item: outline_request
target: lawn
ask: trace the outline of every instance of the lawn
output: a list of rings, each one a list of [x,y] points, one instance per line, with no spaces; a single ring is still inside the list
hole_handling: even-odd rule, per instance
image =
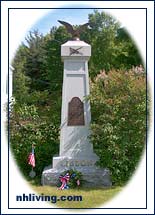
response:
[[[32,189],[38,193],[35,195],[40,195],[57,196],[57,198],[60,198],[62,196],[82,196],[82,201],[67,201],[69,200],[61,201],[61,200],[54,203],[50,202],[50,205],[51,203],[53,207],[54,205],[59,208],[96,208],[100,207],[105,203],[115,196],[116,194],[122,190],[122,187],[116,186],[118,187],[104,188],[86,188],[74,189],[62,190],[58,190],[57,187],[45,186],[39,186],[31,185]]]

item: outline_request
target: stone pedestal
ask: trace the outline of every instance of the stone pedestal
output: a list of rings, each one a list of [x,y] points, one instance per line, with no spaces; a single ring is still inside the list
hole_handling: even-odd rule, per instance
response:
[[[89,58],[91,55],[91,46],[85,42],[78,40],[80,41],[69,41],[61,46],[61,56],[64,63],[63,89],[62,98],[61,124],[60,143],[60,148],[59,157],[53,157],[53,166],[50,166],[43,171],[42,178],[42,185],[55,185],[61,173],[69,169],[75,169],[82,172],[83,177],[86,182],[85,186],[110,186],[111,184],[109,173],[110,172],[106,169],[97,168],[95,164],[98,159],[97,155],[93,151],[93,147],[89,140],[90,130],[91,115],[90,108],[90,104],[87,98],[89,94],[89,86],[88,63]]]

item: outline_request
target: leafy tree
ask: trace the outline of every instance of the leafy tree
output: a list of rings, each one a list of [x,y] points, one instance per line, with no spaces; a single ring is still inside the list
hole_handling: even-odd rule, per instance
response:
[[[46,77],[49,83],[49,84],[48,88],[50,92],[55,91],[61,91],[62,86],[63,70],[63,65],[61,61],[61,55],[60,57],[61,49],[61,44],[63,44],[66,40],[67,42],[67,35],[66,30],[62,27],[58,28],[52,28],[49,34],[45,36],[46,40],[46,43],[45,48],[47,52],[47,59],[46,64],[47,72]]]
[[[137,75],[132,71],[127,72],[121,71],[117,72],[111,70],[107,76],[103,71],[91,85],[91,96],[90,96],[92,115],[92,129],[91,140],[94,146],[96,152],[100,159],[98,164],[103,167],[109,168],[112,174],[112,179],[114,184],[119,184],[127,182],[135,170],[136,168],[144,147],[146,136],[146,92],[145,75],[141,74]]]
[[[104,70],[109,71],[113,65],[113,56],[115,52],[115,43],[114,43],[117,31],[119,27],[119,24],[110,16],[103,12],[99,13],[96,9],[93,14],[89,14],[89,21],[91,29],[91,34],[92,40],[91,38],[92,52],[92,56],[90,64],[90,67],[94,69],[93,70],[94,75],[97,75],[98,71],[102,69],[106,69]]]
[[[119,23],[111,16],[110,15],[103,12],[99,13],[96,9],[93,14],[89,14],[89,21],[91,29],[89,32],[89,41],[92,47],[92,56],[90,60],[90,73],[91,77],[95,77],[98,73],[99,71],[103,69],[107,72],[111,70],[112,69],[127,69],[132,68],[132,65],[137,65],[142,64],[142,61],[137,49],[135,45],[130,37],[123,28],[121,28]]]
[[[25,65],[27,57],[27,50],[26,46],[22,43],[19,47],[15,56],[13,60],[12,65],[14,70],[13,71],[13,95],[17,100],[19,102],[23,103],[25,101],[25,97],[26,97],[28,93],[29,87],[31,81],[29,77],[25,74]]]
[[[37,31],[33,31],[35,32],[30,32],[28,36],[26,37],[27,47],[28,52],[26,61],[25,66],[25,73],[31,78],[31,82],[30,89],[32,92],[35,88],[35,90],[42,90],[46,89],[46,82],[45,75],[44,75],[46,72],[46,60],[47,56],[45,46],[44,48],[45,42],[45,40],[43,36]]]
[[[34,105],[28,106],[24,104],[22,106],[15,102],[13,111],[11,116],[10,133],[11,147],[14,153],[14,157],[17,162],[22,173],[23,173],[27,178],[32,167],[28,163],[28,156],[31,151],[32,144],[36,145],[35,146],[35,153],[36,165],[35,170],[37,175],[40,179],[44,167],[49,165],[52,161],[52,156],[58,153],[59,139],[59,128],[57,124],[46,118],[44,116],[40,117],[38,110]]]
[[[130,69],[133,67],[131,66],[135,66],[143,64],[142,61],[141,57],[136,46],[130,36],[124,28],[119,28],[117,32],[116,42],[115,42],[119,47],[119,49],[116,57],[115,58],[115,68]]]

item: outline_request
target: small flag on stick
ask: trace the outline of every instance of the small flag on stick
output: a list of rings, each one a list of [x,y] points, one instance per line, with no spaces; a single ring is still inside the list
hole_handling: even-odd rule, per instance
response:
[[[28,164],[32,166],[33,169],[35,166],[35,160],[34,149],[34,145],[32,145],[32,152],[29,154],[28,159]]]

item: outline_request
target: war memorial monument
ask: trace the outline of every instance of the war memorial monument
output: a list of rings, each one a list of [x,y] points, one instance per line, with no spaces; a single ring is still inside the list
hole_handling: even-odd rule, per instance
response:
[[[88,65],[88,61],[91,56],[91,46],[83,41],[80,40],[80,34],[89,24],[87,23],[81,26],[76,30],[70,24],[63,21],[58,21],[64,25],[69,33],[72,34],[72,39],[61,45],[61,57],[64,64],[63,82],[62,99],[61,119],[60,142],[60,148],[58,157],[53,157],[53,161],[51,166],[45,168],[42,174],[42,185],[56,185],[58,179],[61,173],[65,171],[65,170],[74,169],[81,172],[85,181],[85,186],[93,187],[102,186],[111,186],[110,173],[108,169],[101,168],[95,165],[99,158],[93,151],[93,147],[89,139],[91,118],[91,114],[90,103],[87,97],[89,94],[89,80]]]

